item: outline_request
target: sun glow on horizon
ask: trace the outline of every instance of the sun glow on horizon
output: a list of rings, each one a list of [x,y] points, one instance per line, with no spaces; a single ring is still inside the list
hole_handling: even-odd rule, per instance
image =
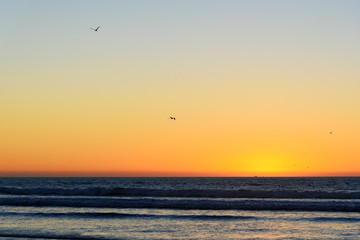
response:
[[[277,154],[263,154],[259,155],[255,155],[247,157],[241,167],[240,171],[247,175],[268,176],[272,175],[277,176],[291,173],[296,171],[296,164],[294,164],[294,161],[287,157]]]

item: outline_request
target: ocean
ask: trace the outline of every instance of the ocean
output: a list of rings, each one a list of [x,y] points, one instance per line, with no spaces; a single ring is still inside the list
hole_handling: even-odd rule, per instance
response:
[[[252,178],[0,178],[0,239],[7,239],[153,239],[166,240],[173,239],[350,239],[360,239],[360,178],[353,177],[311,178],[270,178],[254,177]]]

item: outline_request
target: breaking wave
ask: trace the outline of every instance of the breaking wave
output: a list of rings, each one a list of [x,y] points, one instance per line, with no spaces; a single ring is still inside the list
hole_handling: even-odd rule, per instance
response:
[[[9,206],[35,206],[46,207],[50,206],[63,207],[82,207],[105,208],[137,208],[160,209],[202,210],[273,210],[296,211],[319,211],[332,212],[336,211],[343,212],[360,212],[360,200],[326,200],[306,199],[302,200],[282,199],[228,199],[182,198],[167,198],[111,197],[66,197],[26,196],[2,196],[0,199],[0,205]]]
[[[235,190],[193,189],[164,189],[130,188],[117,188],[119,187],[112,188],[102,187],[80,188],[18,188],[0,187],[0,194],[23,195],[58,196],[103,196],[126,197],[166,197],[173,198],[171,197],[180,198],[275,198],[284,199],[288,198],[295,199],[360,199],[360,192],[356,191],[352,192],[340,191],[335,192],[319,191],[306,191],[284,190]]]

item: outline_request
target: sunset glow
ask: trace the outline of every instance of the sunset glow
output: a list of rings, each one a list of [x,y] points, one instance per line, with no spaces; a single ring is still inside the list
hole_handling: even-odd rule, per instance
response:
[[[331,176],[360,176],[360,85],[359,58],[360,54],[359,1],[280,1],[200,1],[109,1],[105,3],[96,1],[72,1],[1,1],[0,6],[0,20],[4,24],[0,43],[0,176]],[[100,29],[95,32],[90,29],[100,25]],[[177,120],[168,119],[173,115]]]

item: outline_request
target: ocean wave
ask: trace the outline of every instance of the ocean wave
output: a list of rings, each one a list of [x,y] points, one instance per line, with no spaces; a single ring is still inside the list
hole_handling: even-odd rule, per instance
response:
[[[319,217],[317,218],[312,218],[304,219],[308,221],[321,222],[360,222],[360,218],[352,217]]]
[[[79,234],[62,234],[42,233],[30,233],[26,232],[22,233],[15,232],[17,233],[11,232],[1,232],[0,234],[0,238],[5,239],[25,238],[30,239],[47,239],[76,240],[98,240],[102,239],[107,240],[112,240],[111,238],[107,238],[100,236],[95,237],[87,236],[82,236]],[[115,239],[122,240],[118,238],[117,238]]]
[[[15,216],[38,217],[49,217],[80,218],[95,218],[99,219],[104,218],[106,219],[111,218],[119,219],[130,218],[138,218],[157,219],[161,218],[170,219],[200,220],[241,220],[258,219],[257,217],[249,216],[225,215],[211,215],[207,214],[203,215],[188,214],[180,215],[170,215],[148,214],[132,214],[113,212],[31,212],[33,213],[27,212],[0,212],[0,216]]]
[[[272,199],[270,200],[254,199],[184,199],[170,198],[166,199],[156,198],[129,198],[97,197],[39,197],[33,196],[11,197],[2,196],[0,199],[0,205],[7,206],[39,206],[44,207],[48,206],[79,207],[108,208],[137,208],[160,209],[202,210],[273,210],[296,211],[319,211],[332,212],[336,211],[343,212],[360,212],[360,201],[355,200],[351,201],[347,200],[281,200]]]
[[[298,199],[360,199],[360,192],[356,191],[351,192],[341,191],[332,192],[324,191],[306,191],[284,190],[236,190],[186,189],[158,189],[136,188],[119,188],[115,187],[113,188],[101,187],[79,188],[18,188],[0,187],[0,194],[23,195],[61,196],[118,196],[141,197],[166,197],[187,198],[185,197],[194,198],[278,198],[283,199],[287,198]]]

